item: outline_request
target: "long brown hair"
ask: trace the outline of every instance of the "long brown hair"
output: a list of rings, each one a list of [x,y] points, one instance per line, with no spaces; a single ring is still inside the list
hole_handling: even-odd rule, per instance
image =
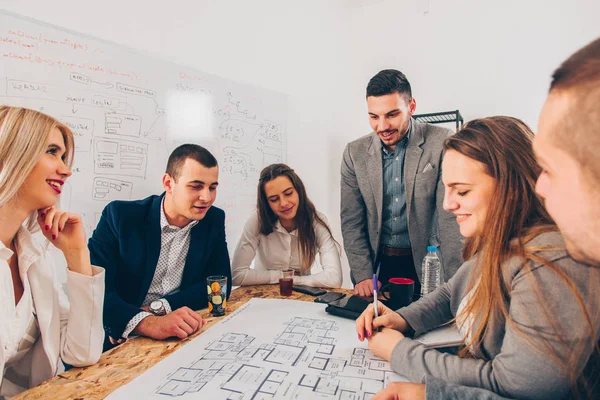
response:
[[[298,209],[294,221],[298,231],[299,247],[301,258],[301,262],[300,269],[303,274],[309,271],[316,257],[318,247],[314,224],[315,221],[325,227],[332,237],[331,231],[327,224],[318,214],[314,205],[307,196],[305,187],[302,181],[292,168],[282,163],[267,166],[261,171],[259,180],[257,200],[257,204],[260,233],[266,236],[273,232],[278,218],[269,205],[264,188],[266,183],[280,176],[286,176],[291,182],[298,194],[299,200]]]
[[[506,305],[510,299],[511,277],[502,267],[509,258],[519,255],[525,262],[525,268],[529,268],[528,260],[550,268],[569,285],[585,315],[593,335],[594,328],[581,296],[565,273],[539,254],[542,250],[563,250],[526,244],[540,234],[558,230],[535,191],[535,184],[541,169],[536,162],[533,150],[533,133],[523,121],[511,117],[497,116],[470,121],[455,135],[447,139],[444,144],[445,151],[452,150],[483,164],[488,175],[496,180],[496,188],[487,212],[485,224],[481,233],[466,240],[462,256],[466,261],[477,255],[476,273],[471,274],[467,290],[471,297],[456,319],[462,319],[471,314],[475,317],[477,327],[469,340],[462,343],[459,356],[469,356],[468,347],[477,348],[482,342],[490,322],[501,316],[518,331],[522,331],[521,327],[510,318]],[[570,373],[568,363],[553,355],[553,349],[541,343],[545,352],[562,364],[566,374]],[[544,315],[555,329],[559,323],[552,318],[552,310],[544,310]],[[579,377],[570,376],[574,387]],[[541,300],[542,294],[536,288],[536,294]]]

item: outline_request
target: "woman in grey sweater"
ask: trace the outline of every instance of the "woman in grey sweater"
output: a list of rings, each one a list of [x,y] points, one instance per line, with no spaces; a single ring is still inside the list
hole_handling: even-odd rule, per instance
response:
[[[592,289],[600,287],[600,271],[571,259],[565,251],[563,240],[535,192],[535,183],[540,171],[532,151],[533,133],[522,121],[507,117],[492,117],[472,121],[445,143],[446,154],[443,163],[443,179],[446,189],[444,208],[456,215],[462,235],[467,238],[463,252],[466,261],[451,280],[426,297],[396,312],[380,306],[380,317],[373,320],[374,311],[370,306],[357,321],[357,331],[361,341],[366,337],[374,354],[391,362],[392,368],[414,382],[420,382],[427,375],[453,383],[486,389],[504,396],[520,398],[562,398],[575,395],[585,397],[594,395],[586,385],[585,366],[597,359],[595,350],[599,337],[596,327],[600,326],[600,294]],[[464,338],[458,357],[429,349],[405,336],[413,333],[417,335],[446,323],[456,323]],[[383,326],[381,333],[374,330]]]

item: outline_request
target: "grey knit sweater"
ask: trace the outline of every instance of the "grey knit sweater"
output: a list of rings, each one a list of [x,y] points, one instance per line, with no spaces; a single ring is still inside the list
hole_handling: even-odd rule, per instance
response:
[[[474,349],[475,358],[464,358],[426,348],[418,342],[407,338],[400,341],[393,350],[391,364],[393,370],[415,382],[423,381],[428,374],[447,383],[482,388],[507,397],[534,399],[562,398],[570,396],[571,385],[568,372],[561,370],[560,365],[547,348],[539,349],[546,344],[551,347],[562,362],[573,355],[572,348],[584,348],[584,352],[574,359],[572,371],[576,376],[581,376],[595,345],[599,341],[598,332],[591,336],[583,313],[570,288],[556,273],[546,266],[530,262],[527,269],[524,260],[515,256],[505,262],[503,269],[510,283],[510,300],[506,303],[510,316],[523,330],[518,330],[500,315],[491,318],[481,345]],[[450,281],[426,297],[397,311],[411,325],[417,335],[432,329],[454,318],[461,300],[466,294],[470,274],[478,272],[475,268],[476,258],[464,263]],[[575,287],[581,293],[594,327],[600,327],[600,270],[574,261],[566,253],[561,235],[556,232],[542,234],[533,239],[527,246],[544,246],[553,249],[543,251],[538,254],[550,261],[568,276]],[[555,323],[549,322],[543,310],[549,310]],[[474,327],[479,323],[476,317]],[[464,398],[471,398],[467,393]]]

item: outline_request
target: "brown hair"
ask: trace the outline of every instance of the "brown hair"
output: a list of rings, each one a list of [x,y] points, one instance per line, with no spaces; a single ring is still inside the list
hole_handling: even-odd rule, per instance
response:
[[[540,264],[551,269],[570,286],[586,317],[592,334],[595,331],[580,294],[565,273],[539,254],[544,250],[561,250],[528,245],[530,241],[541,233],[558,230],[535,191],[535,184],[541,169],[536,162],[532,147],[534,135],[528,126],[519,119],[501,116],[472,120],[455,135],[447,139],[444,144],[445,151],[452,150],[483,164],[488,175],[496,180],[496,188],[489,206],[483,230],[479,235],[466,239],[462,257],[467,260],[477,256],[476,267],[477,273],[471,274],[467,291],[471,296],[465,307],[456,318],[460,320],[471,314],[475,316],[477,326],[472,333],[470,341],[462,343],[459,355],[464,357],[469,355],[468,347],[477,348],[482,342],[489,324],[501,315],[509,325],[522,332],[523,328],[510,317],[506,305],[510,299],[512,277],[502,267],[509,258],[517,256],[524,260],[524,268],[530,268],[530,262]],[[556,353],[544,341],[533,344],[551,356]],[[544,315],[557,332],[558,321],[552,319],[552,310],[543,310]],[[568,362],[554,357],[567,373],[571,373]],[[536,294],[544,305],[543,294],[536,290]],[[579,377],[570,376],[574,388]],[[572,362],[576,362],[577,356],[571,358]]]
[[[273,164],[266,167],[261,171],[259,180],[257,200],[257,204],[260,233],[266,236],[273,232],[278,218],[269,205],[264,188],[266,183],[280,176],[286,176],[291,182],[298,194],[299,200],[298,209],[294,221],[298,230],[299,248],[301,256],[301,264],[300,268],[302,273],[308,272],[316,257],[318,245],[314,227],[315,221],[325,227],[332,237],[331,231],[327,224],[318,214],[314,205],[307,196],[305,186],[297,174],[288,166],[284,164]]]
[[[600,37],[573,54],[559,66],[553,74],[550,89],[550,94],[567,95],[569,99],[562,126],[555,130],[553,139],[557,145],[571,155],[582,166],[582,170],[591,177],[595,187],[600,184],[600,164],[598,160],[598,148],[600,148]],[[558,132],[562,133],[559,137]]]

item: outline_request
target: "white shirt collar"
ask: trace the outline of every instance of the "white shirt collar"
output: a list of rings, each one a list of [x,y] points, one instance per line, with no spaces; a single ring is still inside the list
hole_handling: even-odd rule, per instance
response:
[[[288,234],[292,236],[298,236],[298,231],[299,230],[295,229],[289,233],[286,228],[282,226],[282,225],[279,218],[275,224],[274,229],[275,230],[282,233]]]
[[[26,274],[30,266],[41,257],[42,253],[40,246],[37,243],[29,230],[22,225],[16,235],[16,248],[19,259],[19,268],[21,275]],[[7,261],[14,253],[11,249],[6,247],[4,243],[0,242],[0,258]]]
[[[14,254],[12,250],[6,247],[3,242],[0,242],[0,259],[7,260],[11,258],[13,254]]]

